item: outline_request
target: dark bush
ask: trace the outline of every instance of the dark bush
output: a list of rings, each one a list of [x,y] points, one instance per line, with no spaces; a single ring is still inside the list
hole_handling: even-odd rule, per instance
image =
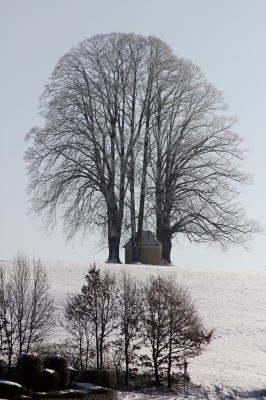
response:
[[[60,375],[59,380],[55,388],[56,389],[62,389],[69,384],[70,380],[70,374],[68,366],[68,362],[67,359],[62,356],[54,354],[49,354],[44,360],[43,367],[49,369],[51,369],[55,371]]]
[[[4,360],[0,359],[0,379],[2,379],[6,377],[8,372],[8,365]]]
[[[19,384],[14,382],[8,381],[1,381],[0,379],[0,394],[1,398],[5,399],[9,399],[23,394],[24,392],[25,394],[25,388],[23,387]]]
[[[18,356],[15,372],[16,380],[22,385],[30,389],[36,389],[38,386],[40,376],[42,369],[42,359],[41,355],[32,353],[30,354],[26,353]]]
[[[60,378],[60,377],[59,373],[53,370],[49,369],[43,369],[40,376],[38,388],[38,391],[44,392],[48,392],[54,389],[58,383]]]
[[[77,380],[79,376],[79,371],[78,371],[72,367],[69,367],[70,378],[70,382],[73,382]]]
[[[10,381],[16,381],[16,377],[15,372],[16,369],[15,366],[10,366],[12,367],[8,367],[8,371],[7,374],[6,379]]]

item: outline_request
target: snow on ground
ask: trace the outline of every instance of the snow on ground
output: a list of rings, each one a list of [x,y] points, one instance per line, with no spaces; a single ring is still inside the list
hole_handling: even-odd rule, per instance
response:
[[[189,289],[199,312],[208,328],[215,328],[214,340],[205,352],[200,357],[190,360],[188,368],[192,383],[189,388],[189,394],[178,395],[170,392],[147,393],[129,392],[119,393],[119,399],[124,400],[165,399],[172,400],[186,398],[194,399],[223,400],[234,398],[262,398],[261,390],[266,388],[266,272],[246,272],[232,271],[188,269],[172,266],[126,265],[128,269],[140,279],[144,279],[153,273],[175,274],[180,282]],[[91,264],[79,263],[45,262],[52,285],[51,289],[55,299],[57,311],[61,312],[67,293],[78,293],[85,282],[85,276]],[[126,266],[107,264],[96,264],[97,268],[119,271]],[[65,334],[61,328],[57,328],[54,339],[63,338]]]

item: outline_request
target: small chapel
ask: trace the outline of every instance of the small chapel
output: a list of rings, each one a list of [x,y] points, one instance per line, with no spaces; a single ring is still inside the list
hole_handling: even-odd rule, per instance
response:
[[[144,264],[157,264],[161,261],[162,248],[162,244],[154,236],[151,231],[142,231],[141,245],[140,258],[140,262]],[[124,246],[125,250],[125,263],[129,265],[132,261],[132,241],[130,238]]]

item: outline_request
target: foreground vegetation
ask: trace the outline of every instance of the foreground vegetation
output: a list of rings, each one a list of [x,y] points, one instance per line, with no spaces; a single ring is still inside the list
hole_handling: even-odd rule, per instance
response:
[[[213,331],[205,329],[188,291],[177,282],[174,276],[152,275],[144,282],[140,282],[126,270],[117,275],[108,271],[102,272],[93,265],[89,269],[85,283],[78,294],[67,295],[63,316],[55,316],[52,297],[49,292],[48,276],[40,261],[29,261],[25,255],[19,252],[7,280],[2,270],[0,295],[1,307],[0,322],[1,356],[11,366],[15,355],[38,350],[43,354],[48,351],[43,344],[51,333],[52,327],[56,319],[70,335],[65,345],[58,346],[54,351],[59,351],[71,360],[71,364],[79,370],[91,368],[100,369],[107,366],[115,368],[118,373],[125,369],[125,384],[128,385],[129,373],[147,371],[153,374],[156,386],[160,385],[162,376],[166,376],[170,388],[174,373],[185,365],[187,359],[199,355],[212,340]]]

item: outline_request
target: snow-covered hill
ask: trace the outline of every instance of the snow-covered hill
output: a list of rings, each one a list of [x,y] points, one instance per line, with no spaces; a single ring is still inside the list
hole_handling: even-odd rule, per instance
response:
[[[239,397],[252,398],[262,398],[261,390],[266,387],[266,272],[233,272],[223,271],[191,269],[169,266],[131,265],[124,266],[112,264],[96,264],[98,268],[119,271],[123,268],[128,268],[141,279],[144,279],[153,273],[161,272],[165,274],[175,274],[180,282],[189,289],[196,304],[198,310],[208,328],[215,328],[215,337],[207,351],[200,356],[190,361],[188,368],[193,385],[191,386],[189,398],[227,399]],[[44,262],[50,278],[57,309],[60,312],[67,293],[78,293],[85,282],[85,276],[91,264],[56,262]],[[120,393],[119,398],[126,400],[148,399],[152,398],[173,400],[177,398],[175,394],[159,394],[155,395],[135,393]],[[64,335],[59,327],[55,334],[55,340]]]

